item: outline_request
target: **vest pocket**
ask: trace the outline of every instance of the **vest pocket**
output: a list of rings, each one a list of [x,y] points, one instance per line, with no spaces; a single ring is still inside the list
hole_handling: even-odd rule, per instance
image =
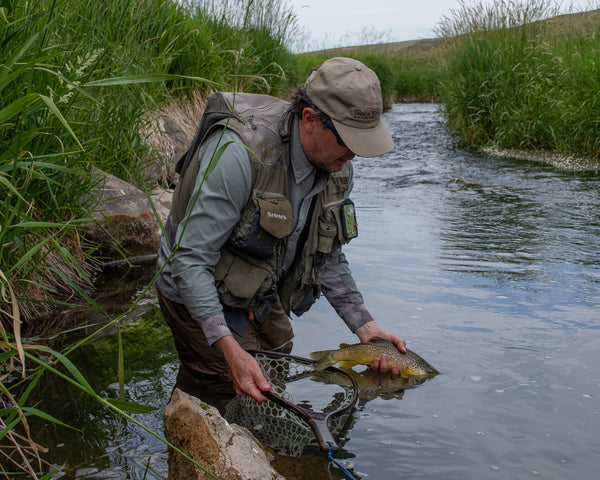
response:
[[[291,204],[284,196],[274,193],[256,192],[248,203],[241,215],[240,221],[235,226],[230,236],[229,240],[235,248],[254,258],[265,259],[275,254],[275,246],[291,233],[292,223],[292,213]]]
[[[357,236],[357,231],[356,218],[354,212],[354,205],[351,200],[347,199],[325,205],[319,219],[318,232],[318,252],[326,254],[332,250],[334,240],[337,239],[340,244],[345,244]]]
[[[318,233],[318,246],[317,250],[321,253],[328,253],[332,250],[333,246],[334,238],[336,237],[338,230],[337,223],[323,219],[319,222]]]
[[[291,203],[286,198],[264,198],[257,198],[260,212],[260,224],[261,228],[277,239],[281,239],[290,235],[292,228],[292,210]]]
[[[221,299],[225,304],[235,308],[248,308],[253,297],[257,294],[265,294],[272,288],[273,284],[269,269],[250,263],[226,250],[222,250],[220,259],[215,268],[214,277],[216,282],[217,290]]]

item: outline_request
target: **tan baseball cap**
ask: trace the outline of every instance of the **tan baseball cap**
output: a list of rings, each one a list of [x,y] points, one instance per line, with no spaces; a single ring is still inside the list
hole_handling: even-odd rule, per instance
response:
[[[383,107],[380,83],[376,73],[357,60],[345,57],[334,57],[326,61],[306,79],[305,87],[308,97],[316,107],[328,115],[343,141],[354,154],[364,157],[375,157],[393,150],[394,146],[392,138],[387,127],[381,118]]]

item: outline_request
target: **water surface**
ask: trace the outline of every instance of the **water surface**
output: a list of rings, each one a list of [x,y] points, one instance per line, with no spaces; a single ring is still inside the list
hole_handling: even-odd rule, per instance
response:
[[[495,158],[469,151],[451,140],[436,104],[395,105],[385,116],[396,143],[396,151],[377,159],[356,159],[355,200],[360,234],[345,250],[369,310],[381,326],[405,338],[408,345],[443,373],[411,389],[390,381],[386,387],[366,386],[338,456],[357,478],[373,480],[406,479],[535,479],[596,478],[598,470],[600,411],[600,179],[597,175],[562,172],[539,163]],[[65,468],[65,478],[167,478],[166,450],[160,442],[135,425],[125,424],[114,440],[118,419],[75,392],[65,400],[64,386],[57,385],[41,407],[83,431],[75,432],[54,425],[43,427],[42,442],[51,447],[54,461]],[[174,383],[179,363],[152,293],[126,320],[127,396],[132,400],[164,408]],[[308,314],[295,320],[294,354],[306,356],[312,351],[334,348],[340,343],[357,341],[322,298]],[[108,395],[117,396],[115,335],[108,334],[75,358],[94,387]],[[162,410],[136,417],[162,433]],[[345,478],[334,469],[323,472],[323,478]]]

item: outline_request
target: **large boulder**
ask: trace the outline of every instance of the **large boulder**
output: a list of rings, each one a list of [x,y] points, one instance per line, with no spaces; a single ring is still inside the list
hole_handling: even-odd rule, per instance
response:
[[[134,186],[112,175],[96,169],[94,173],[98,183],[93,192],[94,198],[93,202],[96,206],[93,210],[93,216],[95,220],[87,225],[85,231],[85,238],[98,246],[100,254],[107,257],[117,257],[120,248],[127,258],[156,253],[161,232],[160,223],[164,224],[169,212],[169,198],[167,193],[160,191],[160,196],[156,195],[152,196],[152,206],[149,198],[145,193]],[[119,248],[115,246],[115,240],[119,243]]]
[[[237,425],[229,423],[221,417],[218,410],[176,388],[163,414],[164,427],[166,438],[170,443],[192,458],[220,480],[286,480],[270,466],[272,456],[267,453],[248,430]],[[202,480],[214,478],[173,449],[169,449],[169,473],[168,480]]]

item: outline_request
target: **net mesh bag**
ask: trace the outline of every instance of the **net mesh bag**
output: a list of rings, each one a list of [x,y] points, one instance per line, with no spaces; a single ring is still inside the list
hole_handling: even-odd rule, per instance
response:
[[[351,416],[350,406],[356,401],[356,391],[354,383],[347,375],[336,369],[317,371],[312,361],[290,356],[273,356],[273,354],[259,352],[254,354],[264,376],[271,384],[278,395],[290,402],[312,411],[320,411],[333,414],[328,425],[332,434],[337,437],[342,434]],[[308,448],[319,446],[310,427],[294,413],[270,400],[260,403],[248,396],[237,395],[227,404],[224,418],[246,428],[264,445],[281,454],[293,456],[299,456]],[[307,399],[304,394],[312,384],[317,392],[324,391]],[[325,403],[324,407],[315,408],[312,404]],[[322,388],[325,384],[336,388]],[[299,382],[303,382],[295,388],[290,388]]]

